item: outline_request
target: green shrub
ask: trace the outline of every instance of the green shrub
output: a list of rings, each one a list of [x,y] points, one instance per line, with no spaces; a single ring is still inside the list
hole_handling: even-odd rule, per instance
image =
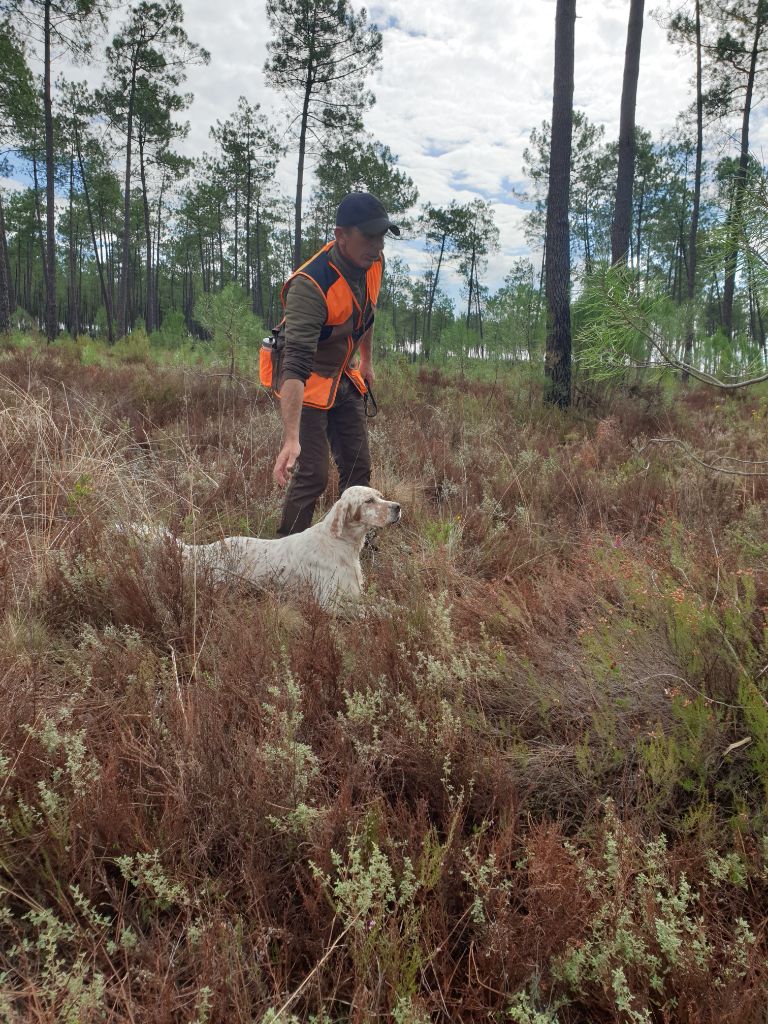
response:
[[[175,349],[185,344],[189,336],[184,315],[180,310],[169,310],[163,318],[161,329],[152,332],[151,343],[154,348]]]
[[[212,335],[216,350],[228,360],[230,376],[234,374],[236,368],[247,369],[249,356],[252,357],[266,332],[263,322],[251,313],[248,299],[240,286],[230,283],[220,293],[202,293],[195,306],[194,316],[198,323]]]
[[[111,356],[125,363],[146,363],[150,355],[150,344],[149,339],[143,327],[136,326],[133,331],[116,342],[111,350]]]

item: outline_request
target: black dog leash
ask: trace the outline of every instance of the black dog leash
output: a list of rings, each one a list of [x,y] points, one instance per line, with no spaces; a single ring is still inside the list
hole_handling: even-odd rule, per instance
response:
[[[378,406],[370,383],[368,379],[364,379],[367,389],[366,393],[364,395],[364,410],[366,418],[372,419],[378,414]],[[373,410],[369,412],[369,406]]]

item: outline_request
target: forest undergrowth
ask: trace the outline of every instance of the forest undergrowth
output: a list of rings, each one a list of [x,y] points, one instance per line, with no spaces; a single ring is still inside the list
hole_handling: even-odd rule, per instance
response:
[[[282,499],[270,480],[280,432],[278,413],[252,377],[211,366],[162,366],[147,358],[84,363],[76,346],[7,348],[0,359],[0,1022],[337,1022],[570,1024],[764,1022],[768,979],[768,391],[754,390],[725,399],[698,387],[658,386],[597,394],[567,413],[547,409],[522,371],[483,381],[392,364],[380,370],[379,415],[370,428],[376,487],[404,504],[403,524],[379,535],[379,551],[366,557],[367,593],[361,617],[335,618],[312,604],[246,588],[219,588],[183,569],[176,545],[118,528],[125,523],[158,524],[199,543],[232,533],[272,534]]]

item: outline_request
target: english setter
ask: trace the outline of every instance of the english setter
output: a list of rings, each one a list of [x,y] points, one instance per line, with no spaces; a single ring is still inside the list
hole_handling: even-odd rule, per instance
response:
[[[321,606],[332,609],[362,594],[363,575],[359,556],[369,529],[396,523],[402,517],[399,503],[385,500],[376,489],[354,485],[345,491],[323,519],[303,532],[274,540],[245,537],[230,537],[205,545],[180,544],[184,560],[210,572],[213,581],[240,579],[253,583],[271,583],[282,589],[293,589],[307,585]]]

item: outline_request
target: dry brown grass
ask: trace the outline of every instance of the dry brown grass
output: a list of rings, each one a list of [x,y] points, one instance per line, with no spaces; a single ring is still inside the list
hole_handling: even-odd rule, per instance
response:
[[[762,478],[716,477],[667,446],[639,453],[647,437],[674,435],[698,448],[745,459],[765,457],[766,400],[758,396],[721,405],[701,394],[628,398],[600,412],[548,413],[510,382],[460,381],[433,372],[384,376],[372,436],[377,486],[406,507],[403,527],[385,534],[368,564],[369,596],[362,621],[336,620],[309,602],[286,606],[274,595],[219,589],[183,571],[175,544],[113,529],[119,523],[165,524],[196,540],[273,528],[281,500],[269,481],[279,430],[271,405],[247,383],[232,388],[215,372],[139,365],[89,368],[37,350],[0,360],[0,615],[0,758],[0,1018],[12,1021],[365,1021],[758,1022],[765,1003],[768,751],[765,516],[768,494]]]

